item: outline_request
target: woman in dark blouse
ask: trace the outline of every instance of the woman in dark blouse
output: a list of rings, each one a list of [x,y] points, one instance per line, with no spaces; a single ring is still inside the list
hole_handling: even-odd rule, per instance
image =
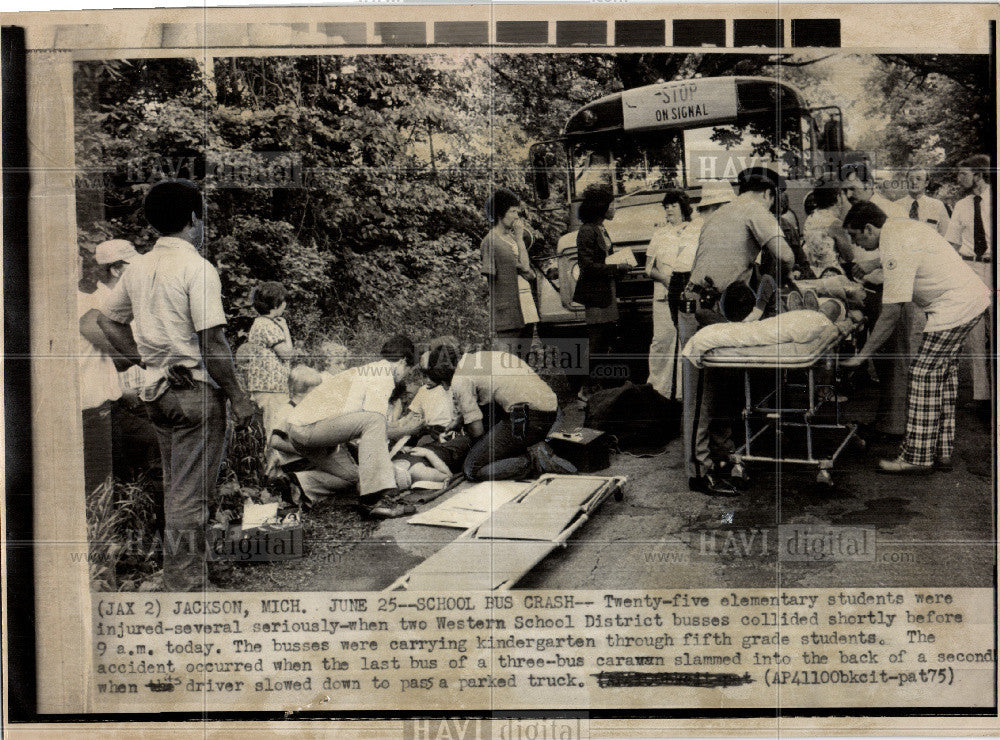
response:
[[[580,272],[573,300],[584,305],[588,337],[591,376],[590,382],[581,389],[579,395],[583,401],[600,385],[599,380],[607,375],[606,363],[596,362],[593,358],[606,355],[610,350],[617,332],[618,310],[615,283],[616,277],[629,271],[630,267],[624,264],[608,265],[605,260],[611,253],[611,240],[602,222],[613,218],[615,211],[613,195],[610,187],[601,183],[586,187],[579,210],[579,217],[582,223],[577,236],[578,261]]]

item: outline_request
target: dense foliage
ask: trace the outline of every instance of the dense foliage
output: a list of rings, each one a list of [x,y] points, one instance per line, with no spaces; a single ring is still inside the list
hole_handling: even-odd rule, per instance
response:
[[[140,217],[141,196],[149,183],[165,176],[188,176],[205,182],[209,205],[207,255],[221,270],[232,341],[238,342],[252,320],[248,292],[259,280],[278,279],[290,288],[289,318],[295,338],[304,343],[331,335],[354,345],[388,332],[406,328],[418,339],[445,332],[480,341],[486,333],[486,293],[477,265],[479,241],[489,226],[481,207],[492,186],[507,185],[526,194],[527,149],[532,141],[555,137],[571,111],[605,93],[658,80],[728,74],[773,74],[800,86],[814,104],[837,104],[853,117],[863,110],[840,86],[840,56],[805,52],[796,55],[646,54],[458,54],[326,56],[217,59],[210,68],[187,59],[80,63],[77,68],[78,219],[82,243],[92,244],[110,236],[130,238],[144,249],[155,239]],[[867,68],[870,111],[853,145],[880,153],[880,166],[950,163],[989,144],[982,136],[988,122],[986,59],[927,55],[866,57],[843,57]],[[560,211],[531,214],[543,248],[551,247],[565,225]]]

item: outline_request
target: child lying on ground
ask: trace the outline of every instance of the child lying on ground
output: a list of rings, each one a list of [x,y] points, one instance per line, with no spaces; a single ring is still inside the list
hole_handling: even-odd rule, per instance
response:
[[[397,472],[397,480],[401,489],[410,487],[416,482],[443,482],[451,478],[452,472],[449,468],[435,452],[423,447],[403,447],[392,463]]]

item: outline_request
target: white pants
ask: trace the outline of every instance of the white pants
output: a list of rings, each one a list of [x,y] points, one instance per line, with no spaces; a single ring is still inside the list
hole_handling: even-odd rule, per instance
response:
[[[288,432],[291,442],[300,449],[305,457],[320,465],[328,458],[330,448],[359,438],[359,486],[362,497],[396,487],[396,478],[389,454],[386,430],[386,417],[376,413],[359,411],[325,419],[307,425],[290,425]]]
[[[652,304],[653,318],[653,332],[649,358],[649,382],[658,393],[668,399],[672,399],[679,395],[679,389],[675,380],[679,374],[677,366],[677,346],[678,333],[670,314],[668,303],[664,300],[654,299]]]

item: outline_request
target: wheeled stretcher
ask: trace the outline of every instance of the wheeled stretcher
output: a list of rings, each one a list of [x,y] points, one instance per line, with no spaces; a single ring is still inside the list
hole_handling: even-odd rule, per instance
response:
[[[731,455],[733,476],[747,479],[746,464],[767,463],[777,465],[796,465],[817,469],[816,482],[829,486],[833,485],[832,471],[838,458],[850,443],[864,446],[855,424],[844,420],[842,414],[842,399],[838,392],[841,375],[839,365],[841,357],[854,355],[862,343],[863,322],[846,317],[808,343],[784,343],[767,346],[743,347],[719,347],[706,352],[701,358],[703,368],[742,370],[744,405],[742,413],[746,442]],[[773,371],[774,383],[754,398],[753,377],[762,375],[761,371]]]
[[[623,476],[550,475],[543,476],[514,498],[497,508],[485,522],[469,528],[454,541],[398,579],[385,590],[471,591],[480,590],[508,590],[557,547],[565,546],[570,537],[588,521],[595,510],[611,496],[622,499],[627,478]]]

